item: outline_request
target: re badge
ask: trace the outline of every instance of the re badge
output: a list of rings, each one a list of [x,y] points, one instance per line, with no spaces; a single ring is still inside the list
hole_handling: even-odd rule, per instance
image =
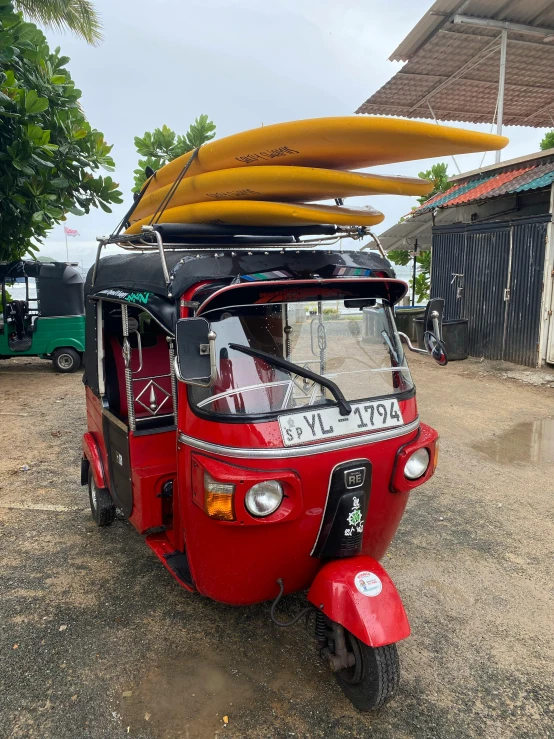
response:
[[[364,466],[359,468],[353,469],[345,471],[344,474],[345,485],[347,489],[350,489],[362,486],[364,482],[365,478],[366,470]]]

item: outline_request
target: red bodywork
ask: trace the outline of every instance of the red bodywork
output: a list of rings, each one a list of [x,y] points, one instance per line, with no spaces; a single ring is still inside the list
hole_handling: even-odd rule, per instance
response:
[[[246,605],[276,598],[279,591],[277,580],[283,580],[285,594],[310,587],[309,600],[372,647],[391,643],[409,635],[408,622],[397,591],[378,561],[383,557],[394,536],[406,506],[411,489],[425,482],[434,472],[437,432],[423,424],[417,426],[417,407],[415,397],[399,401],[403,419],[413,427],[393,438],[373,442],[370,435],[350,437],[351,446],[333,451],[320,451],[321,444],[305,445],[303,457],[284,449],[278,422],[248,423],[221,423],[197,416],[189,405],[187,386],[178,382],[178,432],[173,430],[147,435],[128,433],[134,505],[129,520],[141,534],[166,524],[166,531],[149,534],[145,540],[167,567],[166,556],[176,552],[186,552],[195,590],[215,600],[232,605]],[[371,491],[363,536],[361,556],[331,561],[326,564],[311,555],[321,526],[332,471],[339,463],[368,459],[372,466]],[[110,487],[108,456],[103,432],[101,400],[87,388],[88,431],[82,445],[97,485]],[[205,469],[217,480],[235,482],[235,521],[211,519],[204,510],[200,487]],[[274,478],[282,483],[286,497],[279,509],[267,518],[253,518],[244,507],[244,495],[255,482]],[[406,480],[403,470],[408,456],[418,447],[428,448],[431,462],[425,476],[415,481]],[[368,597],[355,590],[354,575],[366,569],[379,576],[384,587],[378,597]],[[165,482],[174,481],[170,518],[160,493]],[[155,370],[155,346],[147,365],[149,373]],[[182,297],[191,301],[198,286]],[[188,308],[181,308],[182,318],[187,316]],[[121,361],[116,372],[124,373]]]

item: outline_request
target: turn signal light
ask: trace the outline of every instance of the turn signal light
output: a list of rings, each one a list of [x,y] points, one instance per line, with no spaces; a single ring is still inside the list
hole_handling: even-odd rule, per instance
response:
[[[234,505],[234,499],[235,485],[233,484],[220,482],[211,477],[206,470],[204,473],[204,502],[205,512],[212,518],[225,521],[231,521],[235,520]]]

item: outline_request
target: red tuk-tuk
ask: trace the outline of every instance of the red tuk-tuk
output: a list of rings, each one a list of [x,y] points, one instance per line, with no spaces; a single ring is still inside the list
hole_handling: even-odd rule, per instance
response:
[[[381,707],[396,692],[400,673],[395,644],[411,631],[399,593],[380,562],[397,529],[412,489],[427,481],[436,469],[439,435],[419,420],[414,387],[394,320],[394,307],[407,291],[383,255],[373,251],[343,251],[335,246],[339,237],[360,236],[362,230],[320,226],[301,229],[251,228],[245,235],[224,227],[162,224],[139,235],[111,238],[128,250],[120,255],[98,258],[110,239],[100,240],[97,260],[86,281],[86,341],[85,372],[88,430],[83,439],[82,485],[88,484],[92,514],[100,527],[111,523],[119,507],[160,560],[184,588],[237,607],[272,599],[271,618],[281,627],[297,621],[303,613],[312,626],[320,652],[347,697],[362,711]],[[441,301],[431,301],[426,318],[426,342],[430,353],[442,364],[447,361],[441,339]],[[282,595],[307,589],[308,607],[292,621],[284,624],[274,613]]]

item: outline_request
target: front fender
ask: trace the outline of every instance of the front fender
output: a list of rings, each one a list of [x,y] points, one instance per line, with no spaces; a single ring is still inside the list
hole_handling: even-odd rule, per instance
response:
[[[377,647],[394,643],[409,636],[410,627],[402,602],[394,584],[385,570],[375,559],[364,555],[354,557],[334,560],[324,565],[316,576],[308,592],[308,600],[332,620],[340,624],[363,642],[372,647]]]

